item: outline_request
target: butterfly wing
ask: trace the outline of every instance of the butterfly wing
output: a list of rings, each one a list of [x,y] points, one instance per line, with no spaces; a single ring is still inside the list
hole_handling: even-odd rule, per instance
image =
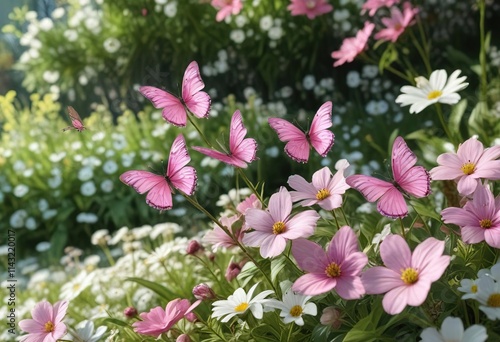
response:
[[[279,118],[269,118],[268,121],[271,128],[275,130],[280,140],[287,143],[284,149],[288,156],[294,160],[298,162],[304,163],[308,161],[309,155],[310,145],[304,132],[299,129],[289,122],[283,119]]]
[[[229,137],[230,155],[238,165],[235,166],[246,168],[246,163],[249,163],[256,159],[257,143],[254,138],[245,138],[247,131],[243,123],[242,119],[242,115],[240,111],[236,110],[232,117],[231,121]]]
[[[155,108],[162,109],[162,115],[165,120],[170,123],[176,126],[182,127],[186,126],[187,120],[187,116],[185,108],[180,99],[173,95],[161,89],[155,87],[149,86],[143,86],[139,88],[139,92],[149,100],[150,100]]]
[[[334,134],[328,129],[333,125],[332,120],[331,114],[332,110],[332,101],[327,101],[321,106],[313,118],[309,132],[309,138],[310,142],[313,147],[322,157],[326,157],[327,154],[330,150],[334,143]]]
[[[146,171],[131,170],[124,173],[120,176],[120,180],[127,185],[132,187],[140,194],[150,191],[149,192],[146,197],[146,203],[153,208],[160,210],[167,210],[172,208],[172,196],[170,188],[165,177]]]
[[[407,206],[403,196],[393,184],[370,176],[362,175],[353,175],[346,178],[346,183],[353,188],[359,191],[364,196],[367,201],[374,202],[378,200],[377,207],[378,211],[383,215],[393,218],[404,217],[408,214]]]
[[[429,174],[425,168],[421,166],[415,166],[417,159],[414,153],[410,150],[402,137],[398,136],[395,140],[393,146],[391,163],[394,179],[399,186],[406,192],[417,198],[426,197],[430,192],[430,178]]]
[[[186,166],[189,161],[191,160],[182,134],[179,134],[173,143],[171,149],[167,166],[167,172],[166,174],[172,186],[188,195],[193,195],[197,182],[196,170],[190,166]]]
[[[77,111],[71,106],[68,106],[67,109],[68,111],[68,115],[70,118],[72,126],[68,126],[68,127],[62,129],[63,132],[71,129],[75,129],[79,131],[80,132],[87,128],[83,125],[83,122]]]
[[[184,74],[182,86],[182,97],[184,102],[191,113],[200,118],[203,118],[208,116],[210,109],[211,100],[209,96],[206,92],[201,91],[205,86],[203,81],[202,81],[197,62],[193,61],[188,66]]]
[[[191,147],[197,151],[211,158],[213,158],[233,166],[245,168],[246,167],[246,163],[233,157],[221,152],[208,148],[196,146]]]

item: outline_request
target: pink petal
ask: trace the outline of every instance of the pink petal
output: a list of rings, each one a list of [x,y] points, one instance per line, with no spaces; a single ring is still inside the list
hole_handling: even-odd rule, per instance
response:
[[[43,301],[36,304],[32,311],[32,316],[35,321],[40,323],[44,325],[46,323],[50,321],[53,321],[53,307],[50,303],[46,301]]]
[[[319,220],[320,216],[316,211],[312,210],[308,210],[299,213],[293,217],[293,218],[286,222],[287,229],[281,236],[288,239],[296,239],[300,237],[306,238],[312,235],[316,226],[316,222]]]
[[[421,243],[415,248],[411,258],[411,266],[420,272],[422,272],[430,265],[442,256],[444,249],[445,245],[444,241],[441,241],[431,237],[427,239]]]
[[[342,226],[332,239],[331,243],[329,245],[327,250],[327,254],[330,260],[337,262],[339,264],[343,262],[346,256],[354,252],[359,251],[358,246],[358,241],[356,235],[352,229],[348,226]]]
[[[488,245],[495,248],[500,248],[500,228],[490,228],[485,230],[484,235],[485,240]]]
[[[324,274],[316,274],[310,273],[302,276],[298,278],[292,286],[292,290],[299,293],[312,296],[322,294],[331,291],[337,284],[337,280],[334,278],[330,278]]]
[[[474,173],[475,176],[479,178],[483,178],[487,179],[496,180],[500,179],[500,160],[492,160],[494,161],[482,162],[478,163],[476,166],[476,170]]]
[[[460,226],[471,225],[477,225],[479,222],[476,216],[463,208],[450,207],[445,209],[441,212],[442,218],[444,223],[448,223],[455,224]]]
[[[489,161],[494,160],[500,157],[500,145],[496,145],[489,148],[485,149],[482,155],[478,164],[482,164],[485,161]]]
[[[405,285],[401,278],[401,273],[385,267],[377,266],[378,267],[373,267],[367,270],[362,274],[361,279],[367,294],[380,294],[385,293],[395,288],[400,287]]]
[[[460,194],[464,196],[467,196],[471,194],[476,190],[477,184],[476,176],[477,175],[474,174],[470,175],[463,175],[459,180],[457,185],[457,189]]]
[[[272,227],[276,222],[269,213],[263,210],[259,209],[251,209],[253,208],[247,210],[245,216],[245,220],[247,227],[252,228],[258,231],[272,233]]]
[[[309,183],[302,177],[298,175],[293,175],[288,178],[288,182],[289,186],[295,190],[290,192],[293,202],[303,199],[308,198],[306,199],[312,198],[316,199],[315,194],[316,196],[317,190],[313,185]]]
[[[402,286],[395,288],[387,293],[384,297],[382,302],[384,310],[389,314],[394,315],[401,313],[406,306],[408,301],[407,286]],[[366,284],[365,287],[366,289]]]
[[[383,261],[386,266],[394,271],[399,272],[409,267],[411,262],[411,252],[409,247],[405,240],[400,236],[391,234],[386,237],[380,246],[380,254]]]
[[[32,334],[21,336],[21,342],[37,342],[44,341],[45,337],[49,334],[45,333],[39,333],[33,334],[32,332]]]
[[[363,268],[367,265],[368,261],[368,257],[362,252],[353,252],[345,258],[341,265],[342,274],[350,276],[359,276]]]
[[[419,279],[417,283],[406,287],[406,292],[407,304],[413,306],[419,306],[423,304],[426,299],[430,289],[431,283],[427,281],[423,281]]]
[[[19,326],[21,330],[29,333],[39,333],[43,331],[44,331],[44,324],[46,323],[39,323],[32,319],[24,319],[19,322]]]
[[[342,276],[339,278],[337,278],[337,284],[335,288],[336,292],[344,299],[348,300],[352,300],[361,298],[365,293],[365,289],[362,282],[360,277],[356,276],[355,277],[347,276]]]
[[[287,188],[281,187],[278,193],[272,195],[269,201],[268,209],[275,223],[276,222],[281,221],[285,221],[290,214],[292,209],[292,200]]]
[[[323,167],[323,168],[319,170],[314,173],[312,179],[312,183],[316,189],[328,189],[329,187],[330,180],[333,176],[329,168],[327,167]]]
[[[475,226],[465,226],[461,228],[461,234],[463,242],[467,243],[468,244],[472,244],[481,242],[485,240],[485,230],[476,224]]]
[[[260,252],[261,256],[265,258],[278,256],[285,250],[286,246],[287,240],[279,235],[270,235],[264,239],[261,244],[260,248]]]
[[[483,153],[484,148],[482,143],[476,139],[470,138],[460,145],[457,151],[457,156],[464,162],[471,162],[477,164],[480,158]]]
[[[60,301],[54,304],[54,313],[53,311],[54,317],[54,323],[56,323],[61,322],[66,314],[69,302],[67,301]]]
[[[274,236],[274,234],[270,233],[262,232],[258,231],[254,231],[252,232],[248,232],[244,235],[242,240],[243,244],[244,244],[251,247],[260,247],[263,241],[270,236]]]
[[[299,267],[306,272],[313,273],[318,273],[320,274],[325,272],[325,270],[329,263],[325,252],[320,245],[311,241],[304,239],[298,239],[293,241],[291,250],[294,257]]]

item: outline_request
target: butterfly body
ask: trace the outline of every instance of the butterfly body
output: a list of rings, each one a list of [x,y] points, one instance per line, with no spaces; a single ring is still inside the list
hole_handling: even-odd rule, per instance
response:
[[[408,208],[404,196],[412,196],[416,198],[426,197],[430,192],[430,175],[424,167],[420,166],[415,166],[417,158],[414,154],[408,147],[402,137],[397,137],[394,142],[391,161],[393,176],[393,180],[389,182],[365,175],[353,175],[346,178],[346,183],[363,194],[366,200],[370,202],[377,201],[377,210],[383,215],[392,218],[401,218],[408,215]]]
[[[220,152],[209,148],[194,146],[193,149],[208,156],[219,160],[229,165],[241,168],[246,168],[248,163],[249,163],[256,159],[257,143],[254,138],[245,138],[247,130],[243,124],[241,112],[237,109],[233,115],[231,120],[229,138],[229,152],[227,153]]]
[[[172,198],[172,191],[175,189],[179,190],[188,195],[193,195],[197,181],[196,170],[190,166],[186,166],[190,159],[183,136],[180,134],[174,141],[171,148],[166,170],[164,175],[159,175],[148,171],[136,170],[127,171],[120,176],[120,180],[124,183],[134,188],[138,193],[142,194],[147,192],[146,203],[153,208],[160,210],[167,210],[171,209],[173,205]]]
[[[86,129],[81,118],[78,113],[72,106],[68,106],[67,108],[68,112],[68,115],[71,121],[71,126],[62,129],[63,132],[73,129],[79,131],[77,132],[81,132]]]
[[[143,86],[139,88],[140,93],[150,100],[155,108],[162,108],[162,116],[168,122],[176,126],[183,127],[187,124],[187,110],[199,118],[204,118],[209,115],[211,100],[209,96],[206,92],[201,91],[205,86],[201,78],[198,65],[194,60],[188,66],[184,74],[182,85],[182,93],[180,98],[167,91],[151,86]]]
[[[268,121],[272,129],[276,131],[280,140],[286,143],[284,150],[290,158],[298,162],[305,163],[308,161],[311,147],[314,148],[323,158],[327,155],[334,143],[334,134],[328,129],[333,125],[331,117],[332,106],[332,102],[328,101],[319,108],[313,119],[310,129],[305,133],[294,125],[286,120],[279,118],[269,118]]]

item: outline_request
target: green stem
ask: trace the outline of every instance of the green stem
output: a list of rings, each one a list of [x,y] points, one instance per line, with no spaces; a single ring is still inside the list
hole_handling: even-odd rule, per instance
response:
[[[200,136],[204,141],[210,148],[213,148],[206,137],[194,121],[189,114],[187,117],[189,121],[195,128],[199,134]]]
[[[204,325],[212,332],[219,337],[221,341],[227,341],[227,340],[224,335],[219,334],[216,330],[211,327],[207,322],[202,319],[200,315],[196,315],[199,322],[200,322]]]
[[[340,229],[340,225],[336,215],[335,212],[334,208],[333,210],[332,208],[331,212],[335,220],[337,227],[338,231]]]
[[[217,277],[210,267],[211,266],[207,264],[205,260],[196,255],[192,255],[196,258],[208,269],[214,279],[218,284],[221,288],[223,288],[225,287],[221,282],[219,278],[220,277]]]
[[[400,217],[399,219],[401,227],[402,236],[406,241],[405,230],[402,218]]]
[[[480,24],[480,53],[479,57],[481,68],[481,84],[480,101],[486,101],[487,97],[487,65],[486,61],[485,30],[485,0],[479,0]]]
[[[350,227],[350,225],[348,219],[342,206],[341,205],[340,209],[344,219],[346,223],[346,225]]]
[[[293,340],[291,340],[292,336],[293,328],[294,324],[290,323],[289,324],[290,326],[288,334],[287,341],[289,341],[289,342]]]
[[[260,194],[255,187],[250,181],[241,168],[237,168],[239,174],[244,181],[245,183],[252,191],[257,197],[262,204],[263,206],[264,204],[264,203],[263,199]]]
[[[428,73],[430,74],[432,71],[429,60],[429,56],[428,52],[424,47],[424,46],[428,46],[425,33],[420,19],[418,18],[417,17],[417,22],[421,39],[422,39],[422,44],[420,44],[418,40],[414,34],[412,30],[410,30],[410,34],[412,38],[412,40],[416,48],[420,55]]]
[[[385,66],[385,69],[404,80],[410,82],[414,81],[405,74],[390,66]],[[378,62],[373,58],[369,56],[364,52],[360,54],[360,58],[365,60],[365,61],[374,65],[378,65]]]
[[[440,103],[438,102],[435,107],[436,108],[439,119],[448,138],[454,145],[456,145],[452,135],[451,134],[445,121],[442,109]]]
[[[112,256],[108,247],[104,245],[105,246],[102,246],[103,251],[111,267],[115,265],[115,262]]]

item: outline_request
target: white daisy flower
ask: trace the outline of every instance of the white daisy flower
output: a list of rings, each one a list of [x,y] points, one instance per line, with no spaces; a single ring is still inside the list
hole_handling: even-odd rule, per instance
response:
[[[74,299],[80,295],[84,290],[92,284],[94,277],[94,273],[88,273],[85,271],[81,271],[77,276],[65,284],[61,287],[60,298],[69,301]]]
[[[75,334],[73,335],[74,341],[81,342],[95,342],[100,341],[108,328],[104,326],[100,326],[94,333],[94,323],[89,320],[85,320],[77,324]]]
[[[488,319],[493,320],[500,319],[500,283],[494,282],[496,281],[487,276],[483,276],[478,280],[477,285],[478,285],[475,299],[480,303],[479,309],[483,311],[487,315]]]
[[[435,328],[427,328],[423,330],[420,336],[422,342],[485,342],[488,336],[485,327],[480,325],[472,325],[464,331],[463,323],[460,318],[448,317],[443,321],[440,332]]]
[[[313,303],[306,303],[313,296],[307,296],[295,293],[290,289],[283,295],[283,301],[272,299],[268,300],[265,304],[266,307],[279,309],[281,310],[280,317],[282,317],[285,324],[293,322],[300,326],[304,325],[304,321],[302,315],[306,314],[316,316],[317,314],[317,306]]]
[[[250,310],[255,318],[260,319],[263,317],[263,306],[262,306],[264,298],[274,292],[270,290],[263,291],[253,298],[252,297],[254,291],[258,285],[258,282],[248,291],[248,295],[243,288],[238,288],[233,294],[229,296],[227,300],[220,300],[213,303],[212,313],[212,317],[219,319],[224,316],[226,316],[221,321],[222,323],[226,323],[232,318],[237,315],[243,314],[249,310]]]
[[[461,98],[456,92],[464,89],[469,85],[465,82],[466,76],[458,77],[462,70],[456,70],[447,79],[447,74],[445,70],[440,69],[432,72],[428,81],[425,77],[421,76],[415,78],[416,83],[416,87],[412,86],[403,86],[401,89],[402,94],[397,97],[395,102],[403,106],[411,105],[410,109],[410,113],[419,113],[428,106],[435,103],[455,104],[458,103]]]

